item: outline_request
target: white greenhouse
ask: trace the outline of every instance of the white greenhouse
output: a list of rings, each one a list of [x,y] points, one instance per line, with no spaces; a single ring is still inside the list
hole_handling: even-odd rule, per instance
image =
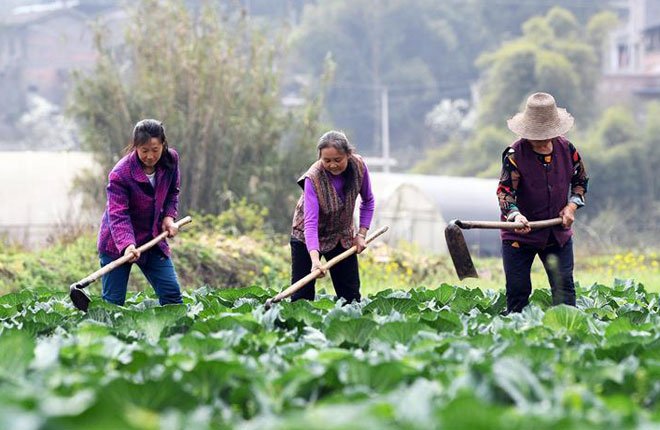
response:
[[[393,247],[402,242],[410,243],[424,250],[439,254],[447,254],[447,247],[444,235],[445,226],[453,219],[498,221],[500,213],[496,192],[498,181],[493,179],[370,172],[372,187],[376,203],[376,209],[372,226],[375,228],[386,224],[391,228],[383,239]],[[476,256],[499,255],[500,249],[499,230],[475,230],[464,230],[464,236],[471,250]]]

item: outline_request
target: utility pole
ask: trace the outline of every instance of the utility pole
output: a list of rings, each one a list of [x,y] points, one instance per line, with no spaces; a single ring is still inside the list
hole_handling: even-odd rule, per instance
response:
[[[380,135],[381,141],[381,152],[380,157],[366,157],[365,160],[368,165],[382,167],[384,173],[390,173],[391,166],[393,166],[397,164],[395,159],[390,158],[390,146],[389,123],[389,112],[388,89],[387,87],[378,85],[373,87],[374,91],[374,98],[377,100],[376,90],[380,89],[380,103],[381,131]],[[374,128],[376,125],[374,121]]]
[[[390,172],[390,151],[389,128],[389,120],[388,97],[388,89],[384,85],[381,89],[381,127],[382,149],[382,156],[384,164],[383,170],[386,174]]]

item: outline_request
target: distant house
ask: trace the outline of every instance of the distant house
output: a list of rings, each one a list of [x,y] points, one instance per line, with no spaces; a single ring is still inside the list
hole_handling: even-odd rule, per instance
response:
[[[13,119],[26,110],[26,96],[29,91],[35,92],[56,105],[62,105],[65,97],[68,92],[71,72],[75,70],[89,70],[95,65],[96,57],[93,39],[92,21],[97,19],[113,29],[112,34],[119,34],[118,30],[125,17],[125,13],[112,9],[103,12],[99,15],[91,16],[63,2],[53,4],[59,7],[29,7],[17,8],[14,14],[0,24],[0,92],[3,96],[3,102],[0,106],[0,118]],[[78,2],[70,2],[74,7]]]
[[[500,212],[496,192],[498,180],[494,179],[370,172],[376,205],[373,227],[388,225],[390,229],[383,240],[394,246],[401,242],[407,242],[431,253],[447,254],[447,247],[444,234],[445,225],[454,219],[499,221]],[[500,251],[499,230],[476,230],[464,230],[464,237],[474,255],[498,255]]]
[[[614,31],[610,36],[603,66],[603,78],[600,84],[600,97],[604,105],[625,102],[632,102],[651,99],[660,99],[660,0],[628,0],[626,11],[623,15],[621,27]]]

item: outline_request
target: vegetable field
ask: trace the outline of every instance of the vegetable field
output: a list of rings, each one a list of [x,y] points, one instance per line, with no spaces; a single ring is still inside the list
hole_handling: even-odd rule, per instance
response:
[[[660,429],[660,296],[631,281],[617,281],[612,286],[598,285],[579,289],[578,307],[550,307],[549,290],[535,290],[531,305],[521,314],[501,316],[505,303],[503,294],[492,290],[469,289],[443,284],[438,289],[387,290],[371,295],[359,304],[343,305],[322,294],[315,302],[282,303],[267,311],[262,304],[276,291],[257,287],[218,290],[206,287],[186,293],[184,305],[162,307],[141,293],[130,295],[125,309],[107,305],[96,297],[87,315],[73,309],[65,292],[42,289],[28,289],[0,297],[0,428],[43,429],[354,429],[550,429]]]

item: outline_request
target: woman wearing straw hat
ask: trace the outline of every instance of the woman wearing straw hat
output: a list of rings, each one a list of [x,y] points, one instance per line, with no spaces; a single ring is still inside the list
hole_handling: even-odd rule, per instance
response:
[[[503,166],[497,192],[503,220],[522,223],[525,228],[501,231],[503,262],[506,280],[507,312],[519,312],[528,304],[532,288],[530,274],[533,261],[538,254],[546,271],[552,292],[553,304],[575,305],[575,291],[573,277],[573,254],[571,226],[575,218],[575,211],[583,206],[588,180],[583,162],[576,148],[563,136],[573,125],[574,119],[565,109],[557,108],[554,97],[546,93],[535,93],[528,97],[525,110],[507,121],[509,129],[521,138],[503,152]],[[562,217],[562,225],[532,231],[527,222]]]

